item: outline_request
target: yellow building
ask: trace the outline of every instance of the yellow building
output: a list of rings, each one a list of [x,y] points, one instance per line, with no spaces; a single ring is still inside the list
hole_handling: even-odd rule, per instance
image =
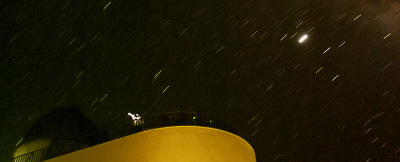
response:
[[[92,133],[81,128],[76,130],[72,129],[74,123],[69,126],[64,126],[63,130],[58,130],[53,126],[45,126],[51,135],[46,135],[40,131],[33,131],[32,128],[39,129],[43,129],[38,124],[34,124],[15,151],[13,157],[13,162],[37,162],[41,161],[50,162],[132,162],[196,162],[212,161],[235,162],[255,162],[256,160],[254,151],[250,145],[240,137],[233,133],[233,129],[221,121],[207,115],[197,113],[177,112],[157,114],[142,118],[140,123],[135,124],[131,122],[123,125],[119,128],[106,133],[104,132],[100,133],[93,123],[85,117],[76,106],[70,106],[57,109],[40,119],[37,123],[48,125],[66,124],[74,118],[86,129],[90,129]],[[50,123],[50,116],[57,116],[52,118],[63,122]],[[66,112],[73,113],[63,118],[58,115]],[[78,135],[74,137],[71,135]]]

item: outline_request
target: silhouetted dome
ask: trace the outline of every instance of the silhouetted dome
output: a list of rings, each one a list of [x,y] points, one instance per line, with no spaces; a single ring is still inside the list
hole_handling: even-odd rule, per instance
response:
[[[82,113],[77,105],[72,105],[70,106],[54,108],[50,112],[34,123],[31,127],[26,133],[24,139],[27,141],[36,139],[41,138],[46,138],[69,139],[74,140],[85,143],[90,145],[94,143],[95,138],[93,135],[98,132],[97,126]]]

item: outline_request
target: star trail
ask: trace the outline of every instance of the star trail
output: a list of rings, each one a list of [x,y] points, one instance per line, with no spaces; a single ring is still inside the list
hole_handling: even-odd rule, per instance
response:
[[[1,104],[0,161],[9,160],[16,145],[35,121],[54,107],[75,104],[80,106],[84,114],[100,125],[111,126],[122,124],[128,118],[125,113],[130,112],[141,116],[170,111],[192,111],[210,114],[226,121],[236,128],[239,135],[249,142],[256,152],[257,161],[396,161],[400,160],[400,22],[400,2],[393,0],[370,1],[364,0],[355,1],[279,0],[231,1],[122,0],[108,1],[102,0],[94,2],[85,0],[33,0],[29,1],[11,1],[1,3],[0,68]]]

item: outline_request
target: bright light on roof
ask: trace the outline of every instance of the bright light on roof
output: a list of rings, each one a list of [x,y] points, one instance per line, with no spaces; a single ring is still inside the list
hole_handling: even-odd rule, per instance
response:
[[[129,112],[128,115],[129,116],[131,116],[132,120],[136,121],[134,120],[140,120],[141,117],[137,114],[133,114]]]
[[[299,39],[299,43],[301,43],[305,41],[308,37],[308,35],[306,34],[304,35]]]

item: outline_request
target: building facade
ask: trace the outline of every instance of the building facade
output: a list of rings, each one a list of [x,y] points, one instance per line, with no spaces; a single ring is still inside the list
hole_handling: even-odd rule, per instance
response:
[[[29,129],[21,143],[17,146],[12,159],[13,162],[38,162],[42,161],[49,162],[96,162],[100,161],[105,162],[114,161],[125,162],[146,162],[158,162],[203,161],[256,162],[254,150],[244,139],[234,134],[234,129],[222,121],[208,115],[198,113],[186,112],[172,112],[152,115],[141,118],[140,123],[138,121],[127,123],[115,129],[105,132],[99,131],[95,125],[81,113],[78,107],[74,105],[55,109],[51,112],[40,119]],[[67,111],[70,115],[65,115]]]

